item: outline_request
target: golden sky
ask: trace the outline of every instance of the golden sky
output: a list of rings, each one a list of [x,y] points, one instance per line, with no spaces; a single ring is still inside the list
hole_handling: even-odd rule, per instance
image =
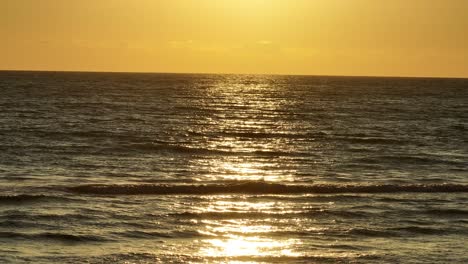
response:
[[[298,74],[323,75],[412,76],[468,77],[468,0],[462,0],[0,0],[0,69],[41,70],[172,72]]]

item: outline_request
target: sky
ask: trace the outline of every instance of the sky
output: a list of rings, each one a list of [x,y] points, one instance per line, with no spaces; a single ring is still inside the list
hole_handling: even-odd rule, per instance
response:
[[[243,0],[0,0],[0,70],[107,71],[144,72],[231,73],[270,74],[330,75],[461,77],[468,77],[468,1],[464,0]]]

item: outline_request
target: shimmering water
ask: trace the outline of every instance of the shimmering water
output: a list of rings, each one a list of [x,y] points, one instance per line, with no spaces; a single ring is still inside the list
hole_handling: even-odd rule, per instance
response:
[[[223,75],[0,72],[0,263],[228,263],[468,263],[468,79],[428,79]]]

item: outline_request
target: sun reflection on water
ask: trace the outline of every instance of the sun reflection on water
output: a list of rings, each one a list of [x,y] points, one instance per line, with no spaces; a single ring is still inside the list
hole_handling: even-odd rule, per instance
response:
[[[231,78],[229,82],[223,80],[217,85],[213,85],[208,91],[212,97],[218,98],[216,108],[224,110],[221,115],[217,115],[209,121],[214,125],[210,129],[211,137],[206,139],[206,148],[230,154],[200,161],[197,165],[206,169],[206,174],[198,176],[200,181],[208,181],[226,183],[245,181],[289,182],[294,180],[295,171],[279,153],[286,153],[291,150],[288,137],[275,137],[274,135],[288,132],[283,128],[289,124],[278,122],[277,116],[281,114],[287,102],[272,99],[269,93],[269,86],[274,82],[266,77],[261,83],[256,76],[254,80],[250,80]],[[276,225],[274,217],[290,210],[279,203],[271,200],[257,199],[253,200],[244,195],[223,196],[219,195],[208,198],[211,202],[192,208],[205,218],[196,220],[200,226],[198,232],[206,238],[199,241],[200,245],[199,255],[210,260],[233,263],[240,260],[244,263],[253,260],[271,257],[295,257],[300,255],[295,251],[302,242],[292,237],[282,237],[277,234],[284,234],[281,225]]]
[[[298,241],[288,240],[281,241],[268,238],[241,236],[233,236],[226,239],[215,239],[207,240],[207,246],[201,250],[201,255],[208,257],[258,257],[267,256],[271,257],[284,256],[298,256],[299,254],[294,252],[291,248]]]
[[[209,109],[215,109],[208,119],[209,127],[204,124],[198,127],[199,133],[209,135],[201,140],[205,148],[221,153],[215,158],[197,160],[196,167],[206,169],[206,175],[197,175],[198,181],[252,181],[292,181],[295,171],[288,166],[283,157],[279,157],[279,153],[292,151],[290,141],[287,137],[277,137],[278,134],[287,134],[289,129],[289,123],[285,123],[278,118],[289,104],[276,98],[271,92],[277,86],[278,78],[270,76],[233,76],[220,77],[210,85],[204,88],[204,105],[210,105]]]
[[[201,247],[199,251],[199,255],[204,258],[227,261],[230,263],[240,259],[244,260],[275,257],[297,257],[301,255],[294,250],[302,243],[297,239],[289,237],[281,237],[272,233],[282,231],[280,226],[274,226],[270,224],[272,220],[268,215],[273,215],[286,208],[277,208],[281,206],[274,202],[263,201],[250,201],[246,200],[242,201],[237,199],[231,200],[231,196],[221,196],[204,208],[198,208],[199,211],[205,213],[222,213],[226,215],[232,214],[232,217],[228,217],[205,219],[200,221],[201,227],[198,233],[211,237],[201,241]],[[257,218],[251,217],[261,212],[265,217]],[[242,261],[242,263],[251,263]]]
[[[278,162],[272,161],[247,161],[234,158],[235,159],[210,160],[205,166],[209,168],[209,174],[202,178],[201,180],[222,181],[257,181],[280,182],[289,182],[294,181],[293,171],[279,168]]]

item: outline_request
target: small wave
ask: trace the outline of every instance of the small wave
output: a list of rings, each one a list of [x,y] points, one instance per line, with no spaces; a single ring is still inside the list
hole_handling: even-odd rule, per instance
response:
[[[16,239],[39,240],[54,240],[62,242],[84,242],[103,241],[107,240],[99,236],[89,235],[77,235],[62,233],[28,233],[10,232],[6,231],[4,232],[0,232],[0,238]]]
[[[204,257],[198,261],[206,261],[206,260],[214,262],[238,262],[245,263],[243,262],[254,263],[353,263],[357,261],[372,260],[378,259],[378,256],[375,256],[362,253],[335,253],[333,254],[329,254],[307,255],[302,255],[298,254],[297,256],[291,255],[286,255],[254,256],[250,255],[232,256],[223,256],[215,257],[217,256]]]
[[[176,154],[195,155],[201,155],[208,156],[212,155],[233,156],[257,156],[268,157],[291,156],[306,156],[311,155],[306,153],[293,152],[281,151],[270,150],[258,151],[234,151],[217,149],[194,147],[187,146],[183,145],[169,144],[145,143],[137,143],[135,144],[125,145],[121,147],[110,150],[111,152],[120,151],[129,152],[127,151],[148,152],[167,152]],[[110,152],[107,149],[106,152]]]
[[[182,230],[169,232],[147,231],[132,230],[128,230],[128,231],[119,232],[115,232],[112,234],[121,237],[131,238],[138,239],[145,239],[166,238],[192,238],[204,236],[209,236],[207,235],[203,235],[196,231]]]
[[[458,209],[431,209],[424,211],[428,214],[439,216],[468,216],[468,210]]]
[[[299,254],[295,255],[282,255],[280,254],[260,256],[249,255],[229,256],[205,256],[201,255],[185,254],[176,251],[163,254],[137,253],[120,253],[96,256],[82,256],[78,257],[74,256],[51,256],[37,257],[41,263],[100,263],[104,264],[125,263],[154,263],[155,261],[158,263],[225,263],[229,262],[242,263],[319,263],[354,263],[357,261],[374,261],[380,259],[380,256],[361,253],[325,253],[314,255]]]
[[[257,138],[264,139],[273,138],[278,139],[276,138],[295,139],[313,139],[322,138],[327,135],[326,134],[322,132],[312,133],[277,133],[273,132],[269,133],[265,132],[222,132],[221,136],[226,137],[230,137],[247,138],[251,139],[252,138]]]
[[[456,160],[450,160],[444,159],[434,156],[409,156],[401,155],[399,156],[379,156],[360,158],[353,160],[356,162],[360,163],[377,164],[387,163],[394,164],[392,163],[399,164],[422,165],[430,165],[432,166],[437,164],[460,166],[465,164],[460,161]]]
[[[170,238],[174,237],[169,233],[167,233],[152,231],[154,232],[146,231],[142,231],[132,230],[134,231],[116,232],[115,231],[114,235],[121,236],[129,238],[143,239],[164,238]]]
[[[78,214],[38,214],[34,213],[22,212],[18,210],[7,211],[7,214],[0,215],[0,220],[4,222],[9,220],[20,221],[38,222],[39,221],[67,221],[71,220],[75,221],[90,220],[94,220],[94,217],[92,215]]]
[[[348,234],[360,236],[373,237],[386,237],[397,236],[399,235],[395,232],[394,232],[387,230],[381,230],[362,228],[355,228],[350,230],[346,233]]]
[[[433,228],[416,226],[405,226],[407,227],[393,228],[392,230],[400,232],[404,232],[417,234],[430,235],[441,235],[451,233],[455,231],[453,230],[441,229],[437,228]]]
[[[402,226],[404,227],[399,227],[384,229],[355,228],[348,231],[346,233],[359,236],[374,237],[406,237],[409,233],[415,235],[439,235],[458,234],[462,234],[467,233],[463,230],[459,230],[450,228],[449,229],[445,228],[423,227],[419,226]]]
[[[261,219],[268,218],[273,219],[288,218],[300,216],[307,217],[311,217],[318,218],[316,217],[338,216],[348,218],[353,218],[368,217],[370,213],[365,213],[361,211],[351,211],[331,210],[319,208],[315,209],[311,209],[307,210],[270,212],[251,211],[243,212],[215,212],[217,211],[209,212],[185,212],[179,213],[169,214],[169,216],[173,216],[179,219],[181,218],[196,219],[214,219],[218,220],[229,219]]]
[[[305,185],[295,185],[261,182],[245,182],[247,183],[229,184],[202,184],[198,185],[194,184],[176,185],[153,185],[149,184],[137,185],[84,185],[69,187],[67,190],[75,193],[105,195],[167,195],[176,194],[199,195],[226,194],[275,194],[279,195],[286,194],[309,194],[317,193],[328,194],[351,193],[399,193],[404,192],[435,193],[468,192],[468,185],[446,184],[425,184],[397,185],[392,184],[384,185],[339,185],[327,184]]]
[[[68,200],[68,198],[56,196],[40,195],[39,195],[17,194],[19,195],[0,195],[0,204],[9,204],[28,203],[42,201],[57,201],[57,200],[61,201]]]
[[[355,144],[371,144],[390,145],[399,145],[407,143],[407,141],[391,138],[370,137],[335,137],[334,140],[341,141],[349,142]]]

